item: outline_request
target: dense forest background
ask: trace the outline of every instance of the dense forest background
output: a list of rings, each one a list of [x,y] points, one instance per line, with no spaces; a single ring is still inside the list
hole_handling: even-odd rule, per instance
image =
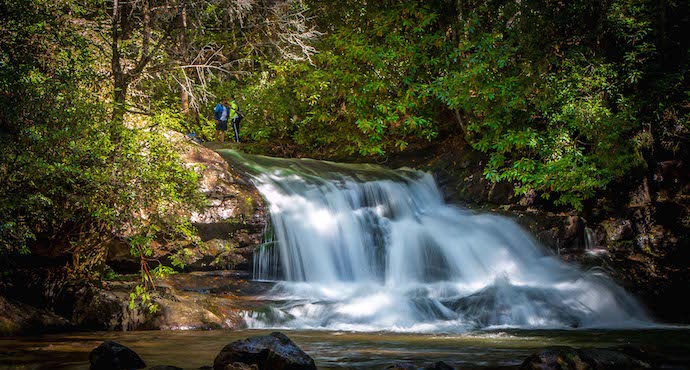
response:
[[[687,160],[690,148],[690,3],[671,0],[477,1],[167,0],[0,0],[0,251],[3,265],[40,247],[68,251],[73,272],[99,276],[106,239],[126,237],[135,255],[146,255],[155,237],[198,242],[187,215],[204,204],[196,189],[197,174],[182,163],[167,130],[194,134],[210,141],[214,136],[213,107],[223,98],[233,96],[246,115],[242,123],[243,149],[254,153],[358,161],[382,160],[394,154],[460,140],[486,157],[482,174],[490,181],[515,183],[518,195],[533,191],[551,206],[581,211],[589,200],[632,175],[652,171],[650,164],[668,160]],[[145,279],[165,271],[162,266],[151,272],[142,264]],[[690,228],[689,217],[678,221]]]

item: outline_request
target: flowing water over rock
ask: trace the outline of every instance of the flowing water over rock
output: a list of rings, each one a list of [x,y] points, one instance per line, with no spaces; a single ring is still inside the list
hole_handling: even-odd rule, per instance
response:
[[[391,170],[371,165],[340,164],[311,160],[292,160],[242,155],[230,151],[221,153],[232,162],[241,164],[252,174],[256,185],[269,204],[272,222],[272,238],[254,252],[254,279],[278,282],[266,298],[270,303],[264,310],[248,313],[245,318],[250,328],[285,328],[366,331],[455,332],[497,327],[543,328],[584,327],[639,327],[651,325],[651,321],[636,300],[602,274],[582,271],[553,257],[516,223],[505,217],[477,213],[444,203],[433,178],[428,174],[406,169]]]

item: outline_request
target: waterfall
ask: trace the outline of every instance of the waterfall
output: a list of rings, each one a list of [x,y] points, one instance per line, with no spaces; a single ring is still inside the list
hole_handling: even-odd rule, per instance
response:
[[[226,158],[245,167],[270,208],[273,239],[256,249],[254,259],[255,279],[275,280],[276,284],[266,298],[270,302],[265,309],[247,314],[245,319],[250,327],[267,327],[368,331],[454,332],[495,327],[549,328],[578,327],[628,327],[648,325],[651,321],[636,300],[601,273],[585,272],[552,256],[515,222],[503,216],[475,212],[445,203],[431,175],[409,169],[391,170],[371,165],[340,164],[311,160],[275,159],[224,152]]]
[[[278,254],[279,248],[276,247],[277,242],[274,238],[274,232],[272,228],[272,224],[269,222],[266,226],[263,233],[264,237],[262,244],[255,248],[253,258],[253,280],[260,281],[269,281],[277,279],[279,275],[279,259]]]
[[[585,249],[589,251],[593,250],[596,246],[596,237],[594,232],[591,228],[587,227],[586,226],[584,230],[585,238]]]

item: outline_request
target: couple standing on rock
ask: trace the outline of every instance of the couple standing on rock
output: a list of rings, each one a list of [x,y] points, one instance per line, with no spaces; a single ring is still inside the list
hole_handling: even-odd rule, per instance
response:
[[[214,115],[216,122],[216,141],[218,141],[220,136],[220,142],[224,142],[225,132],[228,129],[227,122],[230,117],[233,128],[236,142],[239,143],[239,124],[243,116],[243,115],[239,109],[237,104],[231,95],[231,101],[228,106],[228,99],[224,97],[222,103],[217,104],[214,111]]]

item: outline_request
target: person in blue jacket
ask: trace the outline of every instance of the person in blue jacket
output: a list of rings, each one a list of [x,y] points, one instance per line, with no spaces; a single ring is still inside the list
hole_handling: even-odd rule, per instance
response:
[[[222,103],[217,104],[214,111],[214,117],[216,121],[216,132],[215,136],[217,142],[220,136],[220,142],[224,142],[225,133],[228,127],[228,120],[230,112],[227,103],[227,99],[223,99]]]

